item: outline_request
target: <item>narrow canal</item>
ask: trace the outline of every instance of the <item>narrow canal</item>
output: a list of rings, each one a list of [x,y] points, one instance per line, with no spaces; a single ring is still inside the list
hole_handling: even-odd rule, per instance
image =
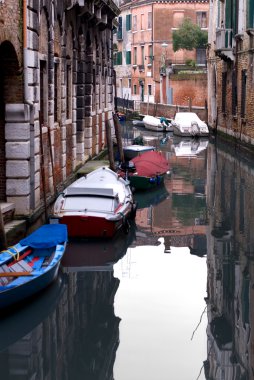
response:
[[[0,379],[68,380],[190,380],[203,379],[250,380],[254,378],[254,359],[252,325],[254,321],[254,240],[253,228],[254,210],[254,159],[249,157],[236,146],[229,147],[217,139],[203,140],[177,139],[171,135],[162,135],[123,125],[123,136],[126,144],[141,134],[146,144],[155,145],[170,161],[170,173],[166,176],[164,186],[146,193],[134,193],[138,204],[136,219],[128,235],[121,233],[111,241],[97,241],[69,242],[62,264],[62,268],[57,281],[45,291],[9,314],[0,318]]]

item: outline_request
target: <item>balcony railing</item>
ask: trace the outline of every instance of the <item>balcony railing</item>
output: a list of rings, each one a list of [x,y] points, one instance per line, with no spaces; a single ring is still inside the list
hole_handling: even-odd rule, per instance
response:
[[[220,28],[216,30],[216,50],[217,54],[223,58],[234,60],[233,49],[233,41],[234,43],[233,34],[233,30],[231,29]]]

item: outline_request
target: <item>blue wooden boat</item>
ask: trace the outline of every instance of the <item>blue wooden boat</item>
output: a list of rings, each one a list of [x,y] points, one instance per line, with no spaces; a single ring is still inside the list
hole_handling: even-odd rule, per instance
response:
[[[15,245],[0,253],[0,310],[13,305],[31,296],[45,288],[54,281],[57,276],[61,260],[65,251],[67,240],[67,225],[53,225],[47,224],[42,226],[25,238],[21,240]]]

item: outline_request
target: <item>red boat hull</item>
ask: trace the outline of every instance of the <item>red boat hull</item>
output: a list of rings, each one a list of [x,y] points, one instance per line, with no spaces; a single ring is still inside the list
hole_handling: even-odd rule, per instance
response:
[[[96,237],[101,238],[109,238],[113,237],[118,230],[123,226],[123,220],[113,221],[109,221],[104,218],[87,216],[82,216],[74,215],[76,216],[70,215],[72,216],[64,216],[58,220],[62,224],[66,224],[68,229],[68,236],[72,238],[86,238],[90,237],[92,238]]]

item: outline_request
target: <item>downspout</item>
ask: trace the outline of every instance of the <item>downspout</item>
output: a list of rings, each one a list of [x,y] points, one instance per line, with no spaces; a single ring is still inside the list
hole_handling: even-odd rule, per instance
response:
[[[34,147],[34,106],[33,102],[29,99],[28,88],[28,64],[29,58],[28,60],[27,41],[27,0],[23,0],[23,56],[24,78],[24,104],[28,104],[30,113],[29,111],[30,122],[29,120],[30,128],[30,209],[33,210],[35,209],[35,198],[34,194],[35,188],[34,190],[35,184],[35,170]]]

